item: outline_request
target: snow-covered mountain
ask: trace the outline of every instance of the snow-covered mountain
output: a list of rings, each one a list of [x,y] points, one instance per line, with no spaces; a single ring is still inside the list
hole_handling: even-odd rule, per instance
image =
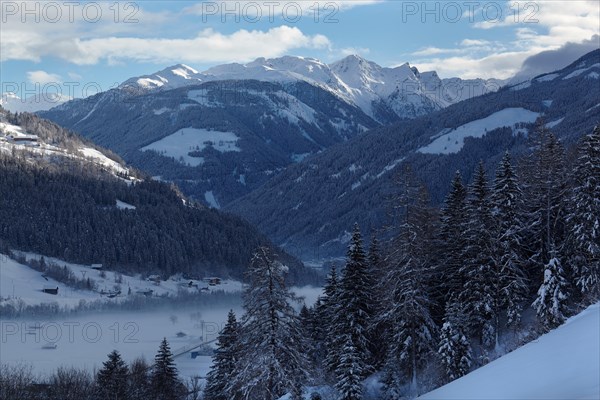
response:
[[[330,92],[301,80],[290,82],[269,82],[253,80],[224,80],[198,83],[168,90],[126,86],[83,99],[77,99],[40,114],[91,139],[95,142],[116,152],[133,165],[161,179],[175,182],[181,186],[185,193],[214,207],[222,206],[259,186],[290,164],[380,125],[359,108],[341,99]],[[142,83],[162,81],[164,87],[170,84],[163,75],[164,82],[155,77],[143,78]]]
[[[435,72],[421,72],[407,64],[388,69],[357,56],[349,56],[335,63],[327,64],[312,58],[286,56],[272,59],[260,58],[246,64],[225,64],[200,72],[186,65],[178,64],[155,73],[129,79],[117,88],[83,99],[77,99],[40,114],[75,131],[118,153],[135,166],[163,179],[178,183],[185,193],[214,207],[223,206],[258,187],[289,165],[378,126],[426,115],[468,98],[499,89],[501,81],[491,80],[440,79]]]
[[[600,49],[583,57],[563,70],[553,72],[516,86],[503,88],[499,91],[452,105],[426,116],[377,128],[338,145],[288,168],[249,194],[225,206],[228,210],[243,216],[256,225],[275,242],[308,259],[343,255],[349,239],[348,227],[358,222],[363,230],[378,229],[387,222],[387,202],[377,200],[388,198],[395,185],[394,176],[406,165],[410,165],[420,181],[425,182],[434,203],[439,204],[445,197],[455,171],[460,170],[465,181],[469,181],[479,161],[483,160],[488,170],[492,172],[507,149],[517,156],[530,150],[527,136],[538,116],[565,144],[574,143],[581,135],[590,133],[597,124],[600,104],[600,93],[597,89],[600,75]],[[318,196],[313,194],[318,187]]]
[[[56,93],[47,93],[31,96],[26,98],[22,98],[11,92],[1,94],[0,99],[0,106],[9,111],[14,112],[30,112],[45,111],[71,100],[71,97]]]
[[[421,73],[407,63],[393,68],[386,68],[356,55],[351,55],[330,65],[313,58],[287,56],[271,59],[259,58],[247,64],[234,63],[217,66],[200,73],[182,63],[152,74],[128,79],[119,87],[145,91],[165,90],[212,81],[235,80],[254,80],[286,83],[303,81],[326,90],[347,102],[358,107],[377,121],[384,122],[400,118],[414,118],[445,107],[456,102],[497,90],[501,87],[504,81],[493,79],[463,80],[459,78],[440,79],[434,71]]]

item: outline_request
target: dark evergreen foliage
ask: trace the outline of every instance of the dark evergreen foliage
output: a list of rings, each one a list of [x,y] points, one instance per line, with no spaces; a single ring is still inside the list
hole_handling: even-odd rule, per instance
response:
[[[122,359],[118,351],[114,350],[108,356],[108,360],[103,363],[103,367],[99,370],[96,376],[96,399],[102,399],[127,400],[130,398],[128,388],[128,377],[129,371],[127,365]]]
[[[228,315],[227,323],[219,335],[217,341],[217,349],[213,357],[213,363],[210,371],[207,375],[203,399],[208,400],[233,400],[240,397],[239,393],[231,393],[228,387],[229,383],[233,378],[233,374],[240,355],[240,347],[239,342],[240,326],[232,309]]]
[[[158,352],[155,357],[155,359],[150,376],[150,386],[151,398],[157,400],[175,400],[184,399],[186,391],[184,386],[178,377],[177,369],[175,366],[172,351],[165,337],[160,344]]]
[[[372,369],[372,362],[370,328],[373,310],[373,279],[370,275],[370,270],[363,247],[359,226],[355,224],[350,241],[346,265],[341,276],[336,298],[337,304],[332,322],[332,329],[333,340],[328,349],[329,354],[328,364],[335,373],[338,380],[345,379],[348,373],[357,374],[364,379]],[[352,360],[351,365],[357,364],[350,373],[347,369],[350,364],[344,362],[344,349],[354,352],[350,356]]]

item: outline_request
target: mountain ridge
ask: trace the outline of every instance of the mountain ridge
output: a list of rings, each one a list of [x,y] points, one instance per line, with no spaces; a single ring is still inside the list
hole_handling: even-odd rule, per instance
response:
[[[329,91],[345,101],[358,107],[368,115],[380,122],[387,122],[383,114],[379,115],[373,103],[383,105],[393,112],[397,118],[413,118],[464,99],[499,89],[505,81],[494,79],[477,79],[463,80],[459,78],[440,79],[434,71],[420,74],[418,70],[407,63],[392,68],[382,67],[357,55],[351,55],[328,65],[316,59],[296,56],[285,56],[271,59],[259,58],[246,64],[234,63],[215,66],[201,72],[183,64],[177,64],[152,74],[133,77],[122,83],[119,88],[148,91],[172,89],[205,82],[220,80],[256,80],[270,82],[295,82],[301,80]],[[463,87],[471,87],[467,95],[459,94]],[[448,93],[443,93],[446,85],[456,86]],[[408,102],[411,107],[402,104]]]

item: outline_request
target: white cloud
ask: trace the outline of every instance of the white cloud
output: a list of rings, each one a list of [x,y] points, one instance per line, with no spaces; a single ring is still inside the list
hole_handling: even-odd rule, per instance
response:
[[[555,50],[569,43],[581,43],[600,33],[599,21],[600,17],[600,2],[585,0],[574,0],[569,2],[551,1],[541,1],[526,3],[507,1],[504,5],[503,18],[498,21],[484,21],[473,24],[474,32],[481,29],[512,29],[514,40],[505,43],[491,42],[487,40],[476,38],[465,39],[454,48],[428,47],[410,54],[417,60],[413,60],[420,70],[433,69],[443,77],[460,76],[465,78],[484,77],[509,78],[519,71],[522,64],[527,58],[543,51]],[[514,13],[517,4],[521,7],[518,14]],[[529,8],[523,8],[527,4]]]
[[[44,85],[50,83],[58,83],[56,84],[62,83],[62,78],[57,74],[49,73],[45,71],[41,70],[31,71],[27,72],[27,76],[30,83],[34,84],[39,83],[37,84]]]
[[[369,54],[370,53],[370,49],[369,48],[365,48],[359,47],[361,48],[352,47],[348,47],[342,49],[338,52],[340,56],[345,57],[351,55],[356,55],[365,56]]]
[[[418,57],[426,56],[430,56],[444,54],[449,54],[462,53],[464,50],[457,48],[444,48],[432,47],[428,47],[414,52],[410,55]]]
[[[81,5],[72,12],[74,18],[70,19],[70,11],[66,3],[56,2],[62,9],[63,18],[55,22],[50,22],[44,18],[43,8],[39,9],[38,23],[32,14],[23,22],[19,13],[2,15],[2,50],[0,54],[0,61],[17,60],[40,62],[51,56],[77,65],[92,65],[102,61],[115,65],[135,61],[156,63],[187,62],[193,63],[236,62],[249,61],[258,57],[276,57],[300,49],[331,49],[331,42],[326,36],[318,34],[306,35],[299,28],[281,24],[265,30],[250,30],[242,29],[226,34],[210,29],[198,31],[197,22],[185,20],[183,10],[151,12],[143,9],[120,10],[117,24],[113,3],[93,3],[98,7],[102,7],[103,18],[94,23],[83,17]],[[372,4],[374,0],[341,2],[339,7],[350,7],[365,4]],[[137,23],[125,23],[125,18],[131,14]],[[181,37],[175,37],[179,31]]]
[[[490,44],[490,42],[486,40],[469,39],[465,39],[461,41],[460,45],[463,46],[479,46],[486,45]]]
[[[2,51],[3,60],[12,59],[39,61],[44,57],[53,56],[80,65],[95,64],[102,60],[114,64],[126,61],[135,61],[161,63],[178,62],[240,62],[249,61],[258,57],[276,57],[299,48],[328,49],[331,45],[329,39],[322,35],[306,35],[297,27],[280,26],[267,31],[253,30],[239,30],[229,35],[225,35],[210,29],[203,30],[194,37],[177,39],[126,37],[106,37],[87,39],[65,37],[48,42],[34,33],[29,34],[26,40],[8,37],[6,48]]]

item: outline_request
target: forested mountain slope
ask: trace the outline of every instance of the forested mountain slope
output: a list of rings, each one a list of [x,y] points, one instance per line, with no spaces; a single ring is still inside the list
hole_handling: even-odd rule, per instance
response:
[[[5,250],[9,248],[30,251],[82,264],[101,263],[108,267],[138,272],[154,272],[167,275],[179,272],[201,275],[217,273],[240,278],[256,247],[270,244],[266,238],[241,219],[188,201],[175,189],[164,183],[153,181],[104,156],[99,148],[84,147],[94,157],[79,157],[80,149],[84,142],[78,137],[54,124],[30,114],[14,115],[2,111],[0,150],[0,242]],[[306,276],[303,266],[293,258],[280,253],[291,268],[293,277]],[[14,142],[20,136],[30,142]],[[96,162],[100,156],[105,157],[103,163]]]

